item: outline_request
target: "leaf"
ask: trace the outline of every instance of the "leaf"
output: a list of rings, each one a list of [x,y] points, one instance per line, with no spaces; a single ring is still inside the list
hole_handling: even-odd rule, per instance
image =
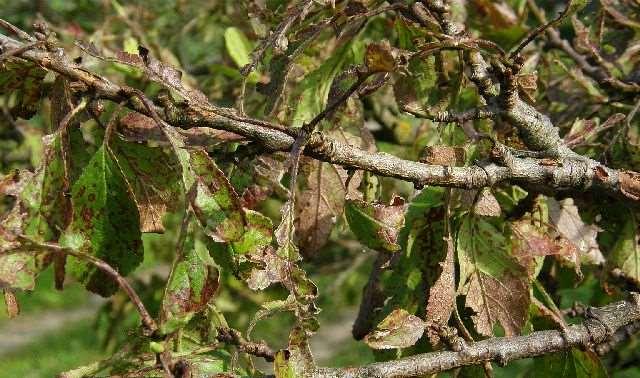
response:
[[[458,231],[457,240],[458,257],[460,265],[460,285],[464,284],[476,270],[478,270],[492,277],[499,278],[506,273],[510,273],[516,276],[522,272],[522,268],[511,254],[511,245],[510,241],[498,227],[503,225],[497,220],[494,224],[487,219],[471,216],[467,216],[463,220]]]
[[[484,188],[481,192],[477,200],[474,205],[473,210],[474,214],[482,216],[495,217],[499,217],[501,214],[501,209],[499,203],[495,197],[488,188]]]
[[[252,45],[242,31],[236,27],[229,27],[225,29],[224,38],[227,51],[229,55],[240,69],[251,62],[250,55],[253,49]]]
[[[72,199],[73,213],[71,223],[60,239],[61,246],[80,250],[106,261],[122,275],[126,275],[135,269],[142,261],[143,253],[138,209],[118,164],[106,145],[101,145],[72,188]],[[112,295],[117,286],[110,278],[93,266],[70,257],[68,270],[90,290],[104,296]]]
[[[283,205],[280,211],[281,215],[281,221],[275,231],[275,236],[278,247],[277,254],[288,261],[296,261],[300,259],[299,251],[294,241],[295,226],[294,217],[294,211],[292,202],[289,200]]]
[[[385,349],[406,348],[415,344],[420,338],[424,332],[425,326],[423,321],[416,316],[412,315],[405,310],[401,309],[397,309],[390,314],[370,333],[365,337],[365,341],[372,349]]]
[[[273,225],[271,219],[255,211],[245,209],[244,213],[246,221],[246,226],[242,235],[238,240],[232,242],[231,246],[235,254],[238,255],[253,253],[260,253],[266,249],[271,245],[273,238]]]
[[[422,152],[419,161],[427,164],[447,166],[458,166],[464,164],[465,156],[465,152],[464,148],[447,146],[426,146]]]
[[[305,256],[310,257],[315,255],[327,242],[334,225],[342,214],[344,209],[346,190],[341,176],[338,171],[339,168],[331,164],[308,158],[302,158],[298,182],[300,191],[296,200],[296,225],[298,244]]]
[[[117,157],[119,165],[126,180],[129,189],[132,193],[137,206],[140,217],[141,232],[164,232],[164,227],[162,223],[163,216],[168,212],[175,211],[180,204],[176,199],[180,197],[179,169],[178,162],[162,149],[134,143],[128,143],[114,137],[111,143],[112,150]]]
[[[534,367],[528,376],[534,378],[538,377],[543,378],[549,377],[568,378],[605,378],[609,377],[599,357],[592,351],[583,351],[574,348],[568,351],[564,351],[535,358]]]
[[[638,245],[638,236],[637,232],[638,228],[637,222],[633,214],[628,214],[625,218],[626,220],[622,229],[618,236],[616,241],[613,247],[609,262],[623,271],[625,275],[636,283],[640,284],[640,251]]]
[[[390,45],[388,41],[384,41],[377,43],[372,43],[367,46],[365,57],[365,64],[369,73],[388,72],[393,72],[397,66]]]
[[[274,373],[276,378],[294,378],[296,377],[295,373],[295,369],[289,364],[288,355],[287,351],[281,351],[283,350],[277,352],[274,361]]]
[[[6,311],[9,319],[12,319],[18,316],[20,312],[20,307],[14,292],[9,289],[3,289],[3,293]]]
[[[368,203],[364,201],[351,199],[347,201],[346,210],[346,214],[347,220],[351,229],[358,238],[366,245],[371,248],[376,249],[380,248],[392,252],[399,250],[400,246],[397,242],[398,238],[398,234],[404,223],[405,203],[403,198],[395,196],[391,201],[389,205],[385,205],[378,203]]]
[[[190,190],[189,197],[192,207],[206,234],[215,241],[221,242],[236,241],[240,239],[245,231],[246,220],[238,197],[228,180],[211,159],[203,150],[190,151],[190,158],[189,163],[195,177],[195,185]]]
[[[564,258],[568,260],[574,260],[578,253],[577,248],[568,240],[558,235],[554,237],[550,230],[546,227],[541,227],[534,224],[533,219],[526,218],[512,223],[512,228],[515,238],[514,251],[514,255],[521,265],[527,269],[530,278],[534,278],[542,267],[545,256],[556,256]],[[532,214],[531,218],[536,217]]]
[[[426,255],[429,263],[437,262],[439,268],[439,272],[434,272],[434,276],[439,275],[433,284],[427,283],[428,291],[425,320],[428,325],[445,326],[448,322],[455,305],[455,300],[456,296],[455,289],[455,249],[451,237],[443,235],[446,247],[446,255],[442,261],[438,262],[436,257],[431,258],[431,254]],[[427,328],[427,334],[432,345],[437,346],[440,338],[437,332],[434,332],[431,328]],[[428,280],[433,280],[433,277],[427,277]],[[433,236],[436,237],[440,236],[440,233]],[[427,253],[437,251],[424,251]]]
[[[562,236],[574,244],[579,252],[581,262],[599,265],[605,261],[597,241],[597,235],[601,231],[599,227],[595,225],[588,225],[583,222],[574,203],[570,198],[558,201],[550,197],[547,201],[550,221]]]
[[[2,249],[8,250],[21,246],[15,239],[17,235],[24,235],[40,242],[53,241],[57,240],[61,230],[65,228],[70,219],[70,203],[65,190],[66,183],[64,162],[62,156],[63,134],[55,133],[44,138],[44,156],[40,165],[34,174],[19,174],[17,184],[15,181],[4,189],[7,194],[16,196],[16,203],[12,211],[4,217],[0,226],[0,238]],[[0,286],[26,290],[33,290],[36,276],[48,265],[49,261],[44,254],[36,254],[32,251],[28,250],[0,256]],[[83,160],[83,156],[79,153],[70,155],[70,159]],[[79,130],[71,130],[71,136],[78,134]]]
[[[182,72],[170,65],[166,64],[155,58],[151,55],[148,49],[143,46],[138,46],[138,54],[133,54],[123,51],[117,51],[114,58],[110,58],[107,60],[115,60],[116,62],[138,68],[144,71],[148,78],[170,89],[173,89],[183,97],[191,102],[207,107],[212,107],[205,94],[196,89],[192,89],[184,86],[182,82]],[[85,50],[89,53],[101,59],[106,59],[98,53],[100,52],[92,52]]]
[[[10,106],[9,110],[12,116],[27,119],[31,118],[38,110],[38,105],[42,96],[43,88],[43,81],[46,71],[36,64],[28,61],[9,58],[0,62],[0,95],[10,95],[14,100],[8,104]]]
[[[187,324],[194,315],[206,308],[207,304],[215,294],[219,285],[219,274],[205,245],[195,238],[195,223],[190,221],[183,231],[187,234],[181,236],[182,240],[164,294],[162,302],[160,329],[163,334],[171,333]]]
[[[499,323],[507,336],[519,335],[526,322],[530,300],[529,280],[523,268],[511,254],[511,244],[509,240],[499,228],[485,218],[468,216],[463,219],[457,236],[458,254],[458,259],[460,266],[460,281],[458,291],[462,293],[466,292],[466,306],[472,308],[476,313],[472,318],[478,332],[487,336],[493,335],[494,326]]]
[[[471,317],[478,333],[487,336],[493,336],[494,326],[498,323],[503,327],[506,336],[519,336],[527,320],[530,301],[529,280],[525,277],[508,274],[504,275],[498,280],[477,270],[470,280],[467,293],[466,306],[474,310],[476,314]]]

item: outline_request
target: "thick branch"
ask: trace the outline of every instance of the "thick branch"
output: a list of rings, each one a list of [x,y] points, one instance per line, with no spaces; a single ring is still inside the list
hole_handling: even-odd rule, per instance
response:
[[[318,369],[313,377],[340,378],[373,377],[400,378],[424,376],[464,366],[480,364],[489,360],[504,364],[514,360],[533,357],[557,352],[576,347],[582,347],[606,343],[616,332],[640,321],[640,295],[634,293],[629,301],[616,302],[607,306],[589,310],[592,316],[587,318],[584,323],[568,327],[565,332],[559,331],[538,331],[526,336],[494,338],[474,343],[459,352],[445,351],[421,354],[393,361],[374,363],[366,366],[354,368]]]
[[[338,141],[320,132],[311,134],[304,153],[317,159],[351,168],[366,170],[382,176],[393,177],[418,184],[462,188],[479,188],[505,182],[541,186],[549,191],[562,190],[580,191],[598,188],[613,194],[620,193],[618,172],[598,165],[601,170],[590,164],[569,159],[558,159],[553,166],[544,161],[533,159],[514,159],[512,165],[507,167],[488,162],[482,166],[460,167],[448,167],[432,165],[406,160],[384,153],[372,153]],[[298,131],[279,125],[272,125],[260,120],[239,117],[230,110],[204,106],[193,103],[178,106],[167,104],[163,108],[158,107],[154,110],[170,124],[184,128],[207,127],[228,131],[242,136],[257,143],[268,151],[290,151]],[[119,103],[124,101],[129,108],[148,116],[152,115],[136,94],[134,89],[118,85],[101,76],[90,72],[66,58],[64,54],[32,49],[22,52],[19,56],[86,86],[85,91],[98,98],[108,99]],[[0,45],[3,51],[19,49],[24,44],[0,33]],[[526,108],[531,117],[526,117],[520,122],[528,122],[533,119],[545,123],[549,120],[532,108]]]

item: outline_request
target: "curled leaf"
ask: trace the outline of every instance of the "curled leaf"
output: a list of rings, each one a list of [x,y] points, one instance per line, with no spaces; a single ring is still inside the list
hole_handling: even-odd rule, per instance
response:
[[[390,314],[371,332],[365,338],[365,343],[374,349],[385,349],[406,348],[414,345],[423,335],[425,328],[424,322],[416,316],[409,313],[403,309],[396,309]]]

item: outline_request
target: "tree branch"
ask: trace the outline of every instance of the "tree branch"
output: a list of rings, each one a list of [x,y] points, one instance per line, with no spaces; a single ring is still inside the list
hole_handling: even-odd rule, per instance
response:
[[[426,376],[464,366],[479,364],[488,361],[494,361],[504,365],[513,360],[533,357],[557,352],[576,347],[588,347],[616,339],[618,332],[640,321],[640,295],[633,292],[629,301],[616,302],[606,306],[589,310],[591,316],[586,319],[584,323],[568,327],[565,332],[552,330],[535,332],[526,336],[493,338],[474,343],[459,352],[445,351],[421,354],[393,361],[381,362],[354,368],[336,368],[318,369],[313,376],[320,378],[345,378],[368,377],[402,378]]]
[[[494,185],[503,182],[540,186],[547,192],[572,190],[583,191],[595,188],[616,195],[628,193],[620,188],[617,170],[607,168],[594,161],[584,158],[580,162],[573,156],[557,159],[553,166],[543,159],[515,158],[512,165],[507,167],[488,162],[483,163],[479,166],[461,167],[447,167],[427,164],[406,160],[384,153],[372,153],[336,140],[321,132],[313,132],[303,153],[316,159],[350,168],[365,170],[380,175],[412,182],[420,186],[429,185],[472,189]],[[256,142],[268,151],[290,151],[295,141],[298,131],[281,125],[273,125],[268,122],[236,116],[232,110],[195,103],[173,105],[165,101],[164,107],[156,106],[154,111],[168,123],[182,128],[205,127],[229,131]],[[63,54],[37,49],[31,49],[18,54],[20,58],[32,61],[71,80],[85,84],[83,90],[97,97],[120,103],[124,101],[128,108],[148,116],[152,115],[133,88],[118,85],[99,75],[93,73],[72,62]],[[533,129],[554,127],[546,117],[521,100],[511,112],[515,124],[533,125]],[[0,44],[2,51],[20,49],[24,44],[0,33]],[[627,196],[636,202],[636,197]]]

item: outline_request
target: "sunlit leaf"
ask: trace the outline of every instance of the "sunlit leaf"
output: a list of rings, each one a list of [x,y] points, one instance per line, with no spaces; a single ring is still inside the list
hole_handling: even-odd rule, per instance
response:
[[[409,347],[415,344],[424,332],[425,326],[424,322],[419,318],[402,309],[398,309],[389,314],[373,331],[366,336],[365,341],[369,346],[375,349],[387,349],[404,348]]]

